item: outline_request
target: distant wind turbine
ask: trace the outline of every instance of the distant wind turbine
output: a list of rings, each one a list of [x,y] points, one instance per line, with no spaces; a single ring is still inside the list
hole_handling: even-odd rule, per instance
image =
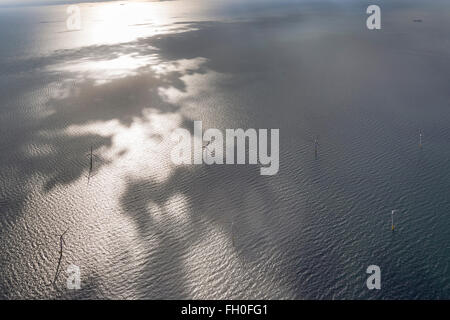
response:
[[[419,147],[422,148],[422,138],[423,134],[422,136],[422,130],[419,130]]]
[[[315,159],[319,158],[318,157],[318,145],[319,147],[318,141],[318,137],[316,136],[314,140],[315,154]]]
[[[89,186],[90,179],[92,175],[93,169],[93,165],[94,157],[98,157],[93,154],[93,148],[91,145],[90,149],[90,153],[86,155],[88,155],[90,159],[89,162],[89,171],[87,176],[88,180],[88,184]]]
[[[391,215],[392,228],[391,226],[392,230],[393,232],[395,228],[394,221],[394,213],[398,211],[399,210],[392,210]]]
[[[231,236],[233,248],[235,246],[234,237],[233,228],[234,230],[233,226],[234,228],[234,217],[231,222]]]

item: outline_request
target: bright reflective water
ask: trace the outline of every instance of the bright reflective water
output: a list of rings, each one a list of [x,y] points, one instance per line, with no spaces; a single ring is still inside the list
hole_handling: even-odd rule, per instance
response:
[[[450,298],[450,35],[450,8],[448,2],[385,1],[382,5],[382,30],[369,32],[366,27],[366,5],[355,1],[224,2],[198,1],[170,1],[155,3],[117,3],[81,4],[82,30],[66,32],[66,6],[0,9],[0,248],[0,298],[179,298],[373,299]],[[204,128],[280,128],[280,172],[274,176],[261,176],[257,165],[175,166],[170,160],[171,132],[180,127],[192,129],[194,120],[202,120]],[[65,270],[70,263],[81,267],[81,291],[67,291]],[[367,290],[365,268],[373,264],[381,266],[382,290]],[[66,230],[60,276],[52,286],[59,257],[59,236]],[[395,233],[390,230],[390,211],[397,208]],[[319,136],[318,159],[314,157],[314,137]],[[91,145],[93,149],[93,170],[88,181]],[[423,148],[418,147],[419,129],[423,132]]]

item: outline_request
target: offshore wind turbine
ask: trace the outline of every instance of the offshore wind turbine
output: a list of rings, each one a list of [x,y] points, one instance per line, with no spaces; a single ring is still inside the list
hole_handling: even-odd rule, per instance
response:
[[[87,177],[88,181],[88,185],[89,185],[90,179],[92,175],[93,172],[94,158],[97,158],[97,156],[93,154],[93,149],[92,144],[90,148],[90,153],[87,154],[88,157],[89,155],[89,169]]]
[[[234,228],[234,218],[232,218],[231,225],[231,234],[232,244],[233,248],[235,246],[234,235],[233,230],[234,230],[233,226]]]
[[[420,128],[419,133],[419,147],[422,148],[422,131]]]
[[[316,136],[314,140],[315,155],[315,159],[317,159],[318,155],[318,145],[319,147],[318,141],[318,137]]]
[[[391,213],[391,226],[392,224],[391,228],[393,232],[395,228],[394,221],[394,213],[399,210],[392,210]]]
[[[89,185],[91,175],[93,168],[93,149],[91,145],[90,150],[90,163],[88,175],[88,183]]]

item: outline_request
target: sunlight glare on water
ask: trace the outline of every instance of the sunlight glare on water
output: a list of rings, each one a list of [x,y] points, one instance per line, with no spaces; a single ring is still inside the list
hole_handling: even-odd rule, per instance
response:
[[[67,6],[0,8],[0,39],[3,45],[0,60],[0,207],[0,298],[240,299],[374,299],[449,298],[450,286],[450,213],[449,82],[449,39],[448,3],[384,0],[385,26],[378,32],[369,32],[365,26],[366,5],[355,1],[191,1],[134,2],[130,1],[79,4],[82,21],[80,31],[66,30]],[[187,129],[192,140],[193,122],[201,119],[205,129],[280,129],[280,170],[275,176],[261,176],[259,165],[175,165],[169,157],[176,143],[170,136],[178,128]],[[72,263],[81,267],[82,290],[66,291],[64,271],[52,286],[59,255],[59,236],[66,230],[62,270]],[[383,291],[368,291],[365,286],[367,265],[379,265],[383,273]],[[390,210],[397,209],[395,234],[390,227]],[[422,149],[417,146],[418,131],[424,132]],[[318,156],[313,155],[316,136],[319,142]]]

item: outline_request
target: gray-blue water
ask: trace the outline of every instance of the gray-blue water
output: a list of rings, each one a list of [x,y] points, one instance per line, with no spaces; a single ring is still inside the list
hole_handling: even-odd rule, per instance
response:
[[[366,28],[366,3],[355,1],[287,1],[279,2],[169,1],[154,3],[120,2],[81,4],[82,30],[66,31],[66,6],[10,8],[0,10],[0,298],[224,299],[450,299],[450,3],[446,1],[398,1],[382,1],[382,30],[370,31]],[[202,120],[204,128],[280,128],[280,172],[273,176],[260,176],[258,165],[175,165],[170,161],[171,133],[178,127],[191,128],[194,120]],[[66,289],[66,268],[73,263],[81,268],[81,290]],[[366,269],[370,264],[381,267],[381,290],[366,289]],[[59,275],[52,286],[60,254],[60,235],[66,231]],[[395,232],[391,231],[390,211],[397,208]],[[314,137],[319,141],[318,158],[314,156]],[[91,145],[93,149],[93,171],[89,174]],[[423,132],[422,149],[419,145],[419,130]]]

